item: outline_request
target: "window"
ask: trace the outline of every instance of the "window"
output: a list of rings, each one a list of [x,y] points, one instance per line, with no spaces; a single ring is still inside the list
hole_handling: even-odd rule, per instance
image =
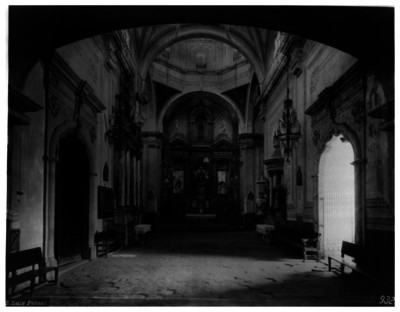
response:
[[[206,57],[205,53],[197,53],[196,56],[196,69],[203,69],[207,68]]]
[[[223,195],[227,194],[227,182],[226,184],[227,171],[219,171],[217,172],[218,178],[218,193],[219,195]]]

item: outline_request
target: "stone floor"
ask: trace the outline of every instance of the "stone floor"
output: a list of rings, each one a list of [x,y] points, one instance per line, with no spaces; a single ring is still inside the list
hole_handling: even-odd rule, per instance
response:
[[[253,231],[224,232],[155,232],[141,245],[120,251],[106,258],[100,258],[83,264],[70,271],[61,274],[58,285],[46,285],[35,290],[33,298],[46,298],[51,306],[380,306],[381,296],[390,295],[370,282],[353,275],[343,276],[328,271],[326,265],[312,260],[302,262],[301,255],[280,246],[268,245],[259,239]]]

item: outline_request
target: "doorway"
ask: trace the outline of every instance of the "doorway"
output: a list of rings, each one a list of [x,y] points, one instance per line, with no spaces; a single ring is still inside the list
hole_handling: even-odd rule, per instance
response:
[[[66,264],[80,259],[89,258],[88,234],[89,230],[89,160],[83,144],[75,134],[70,134],[60,140],[58,148],[58,160],[56,166],[55,205],[55,255],[60,265]]]
[[[319,230],[322,235],[322,252],[324,256],[340,254],[342,241],[355,242],[355,169],[352,164],[354,161],[354,152],[351,144],[340,135],[332,138],[326,145],[320,159],[319,168],[318,192],[319,200]]]

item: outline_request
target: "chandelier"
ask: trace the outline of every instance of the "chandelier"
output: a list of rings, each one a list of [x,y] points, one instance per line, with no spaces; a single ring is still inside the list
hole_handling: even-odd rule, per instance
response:
[[[282,112],[281,117],[278,121],[278,127],[274,134],[273,143],[274,147],[280,147],[286,160],[289,162],[289,158],[292,156],[292,152],[297,142],[301,135],[300,132],[300,126],[295,109],[293,107],[293,102],[290,98],[289,93],[289,61],[288,61],[287,84],[287,96],[284,102],[284,106]]]

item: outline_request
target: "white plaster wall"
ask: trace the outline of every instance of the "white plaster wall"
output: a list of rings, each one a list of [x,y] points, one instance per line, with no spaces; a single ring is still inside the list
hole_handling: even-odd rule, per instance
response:
[[[11,188],[17,191],[20,187],[23,194],[19,203],[13,197],[11,204],[12,209],[17,209],[20,214],[20,226],[21,230],[20,247],[21,250],[36,247],[41,247],[43,242],[43,161],[42,157],[44,154],[44,110],[27,114],[31,119],[30,125],[16,127],[16,132],[19,132],[20,138],[20,145],[15,146],[15,153],[20,154],[21,160],[21,176],[16,179],[16,185]],[[23,93],[38,104],[44,107],[43,69],[40,64],[36,64],[28,76],[23,89]],[[19,163],[13,165],[19,166]]]
[[[319,94],[327,87],[332,85],[349,69],[356,63],[357,59],[348,54],[331,47],[318,43],[316,43],[306,56],[304,62],[304,73],[307,78],[306,84],[307,98],[307,108],[317,100]]]
[[[295,221],[297,216],[301,216],[309,222],[311,217],[313,194],[313,179],[312,174],[314,166],[313,159],[313,148],[310,116],[306,116],[304,112],[318,97],[319,93],[336,82],[357,60],[353,57],[345,53],[330,47],[317,43],[305,45],[305,52],[302,67],[303,72],[298,78],[291,74],[289,79],[290,93],[290,97],[293,101],[293,106],[296,110],[301,127],[301,137],[293,154],[290,167],[285,164],[283,183],[287,187],[288,220]],[[277,126],[283,107],[283,103],[286,97],[286,73],[275,86],[266,103],[266,109],[264,135],[264,158],[268,160],[273,152],[272,138]],[[297,186],[295,178],[298,166],[300,166],[303,174],[303,184],[301,187]]]

